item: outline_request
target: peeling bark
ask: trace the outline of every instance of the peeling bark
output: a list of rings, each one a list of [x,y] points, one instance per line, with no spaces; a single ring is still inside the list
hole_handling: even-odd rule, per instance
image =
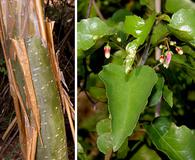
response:
[[[25,159],[30,160],[59,159],[68,160],[65,128],[64,119],[61,104],[61,100],[64,105],[64,99],[65,98],[60,82],[60,77],[58,68],[54,53],[53,45],[53,41],[51,37],[51,29],[45,28],[45,24],[43,17],[42,7],[39,0],[0,0],[0,36],[8,71],[8,75],[10,84],[10,89],[14,102],[20,135],[20,141],[23,154]]]

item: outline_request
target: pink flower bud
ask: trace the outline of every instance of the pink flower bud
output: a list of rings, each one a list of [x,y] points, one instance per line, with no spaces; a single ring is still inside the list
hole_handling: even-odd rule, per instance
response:
[[[183,53],[183,49],[182,48],[177,46],[175,49],[179,55],[182,55]]]
[[[165,68],[168,68],[171,61],[172,55],[173,54],[172,51],[168,51],[165,53],[166,57],[165,61],[163,65]]]
[[[110,53],[111,47],[107,44],[108,45],[104,46],[104,52],[105,58],[108,58],[106,59],[110,58]]]
[[[166,62],[169,64],[171,60],[172,56],[172,52],[171,51],[167,51],[166,56]]]
[[[159,63],[164,63],[164,58],[165,60],[164,55],[161,55],[159,61],[161,62]]]

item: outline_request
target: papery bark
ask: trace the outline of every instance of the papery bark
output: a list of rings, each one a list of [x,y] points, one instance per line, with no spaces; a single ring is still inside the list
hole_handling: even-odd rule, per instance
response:
[[[40,0],[0,0],[0,32],[1,42],[7,67],[11,93],[13,98],[16,113],[20,136],[20,142],[24,158],[28,160],[41,159],[39,160],[48,159],[61,159],[68,160],[64,119],[61,104],[61,99],[60,95],[62,91],[62,87],[60,85],[60,79],[54,53],[53,42],[51,36],[51,28],[45,27],[53,24],[47,21],[47,26],[43,18],[43,9]]]

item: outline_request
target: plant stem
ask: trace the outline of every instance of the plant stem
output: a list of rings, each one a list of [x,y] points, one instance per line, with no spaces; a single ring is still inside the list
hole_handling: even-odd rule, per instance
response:
[[[153,67],[154,70],[158,68],[156,67],[158,67],[163,64],[159,63]]]
[[[105,19],[102,14],[100,10],[96,4],[95,0],[92,0],[94,8],[95,8],[97,15],[101,18],[99,19],[105,20]]]
[[[160,116],[161,104],[161,98],[156,107],[155,114],[155,118]]]
[[[161,0],[155,0],[155,9],[157,13],[160,13],[161,11]],[[161,98],[156,107],[155,113],[155,117],[159,117],[160,116],[161,104]],[[155,52],[155,56],[156,58],[160,57],[160,53],[158,48],[156,46]],[[154,69],[160,65],[160,64],[156,66],[155,65]],[[168,45],[167,47],[169,47]]]
[[[141,66],[145,64],[149,55],[149,51],[151,43],[151,36],[150,34],[148,41],[148,42],[145,49],[143,54],[138,64],[138,66]],[[151,31],[152,33],[153,28]]]
[[[106,154],[104,160],[110,160],[112,155],[112,149],[110,149]]]
[[[86,18],[89,18],[92,6],[93,2],[93,0],[89,0],[89,3],[87,11]]]
[[[161,0],[155,0],[155,11],[158,13],[162,12],[161,11]]]

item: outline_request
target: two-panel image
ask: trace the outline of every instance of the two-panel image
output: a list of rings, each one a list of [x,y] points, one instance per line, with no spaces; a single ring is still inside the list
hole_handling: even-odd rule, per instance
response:
[[[0,160],[195,160],[195,50],[195,0],[52,0],[0,0]]]

